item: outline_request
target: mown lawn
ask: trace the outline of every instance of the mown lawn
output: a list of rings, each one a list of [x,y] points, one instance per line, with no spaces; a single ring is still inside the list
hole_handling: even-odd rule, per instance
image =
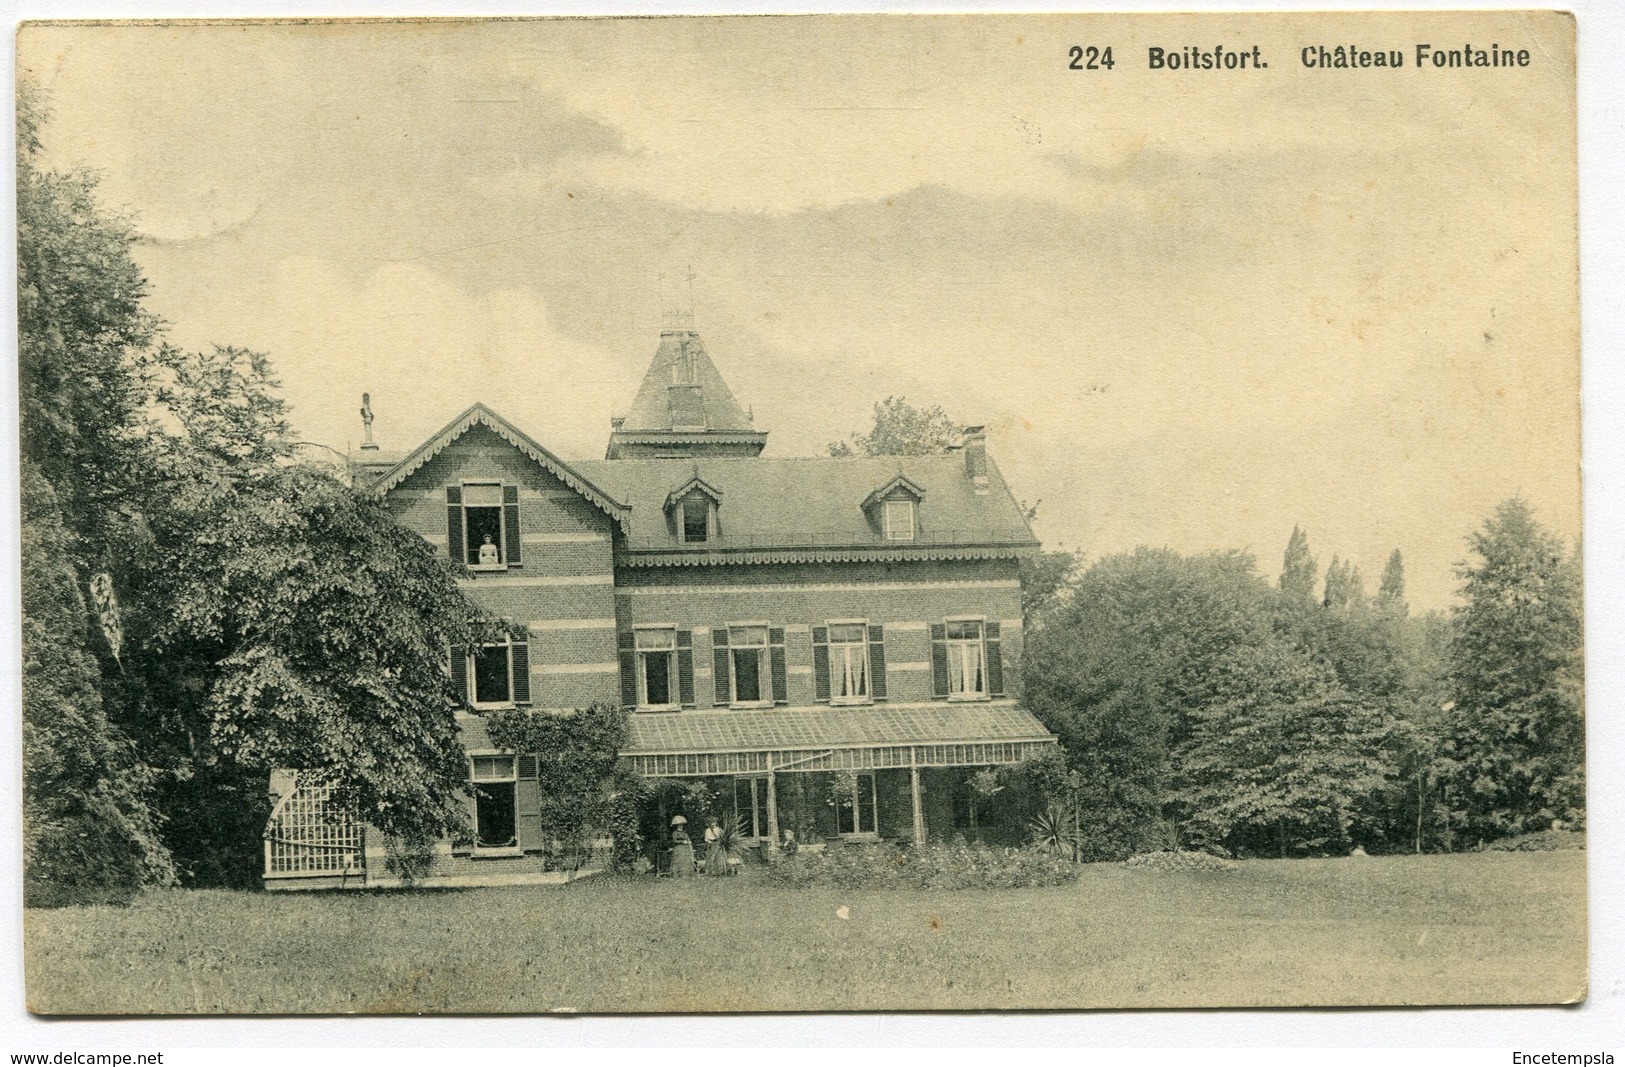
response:
[[[1074,886],[1027,890],[939,892],[774,889],[749,878],[668,880],[596,878],[565,886],[382,893],[262,894],[178,890],[149,894],[128,908],[97,907],[28,912],[25,917],[28,1004],[40,1013],[627,1012],[1536,1003],[1577,1001],[1585,992],[1584,852],[1247,862],[1229,871],[1183,872],[1091,865]]]

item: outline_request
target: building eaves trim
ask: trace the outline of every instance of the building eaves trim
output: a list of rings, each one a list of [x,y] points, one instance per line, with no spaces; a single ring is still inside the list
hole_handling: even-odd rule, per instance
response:
[[[388,471],[375,485],[374,490],[382,496],[404,481],[477,424],[486,426],[618,522],[624,530],[629,526],[630,508],[613,497],[482,403],[476,403],[452,420],[449,424]]]
[[[750,564],[839,563],[1019,558],[1037,551],[1039,542],[992,546],[943,547],[856,547],[844,549],[786,549],[769,551],[716,549],[679,551],[650,551],[626,550],[616,555],[616,565],[629,567],[698,566]]]

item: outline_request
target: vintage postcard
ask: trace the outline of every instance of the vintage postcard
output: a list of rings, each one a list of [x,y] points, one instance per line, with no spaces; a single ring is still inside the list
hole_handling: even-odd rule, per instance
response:
[[[36,1014],[785,1012],[1577,1003],[1587,995],[1585,722],[1582,649],[1575,19],[1559,11],[1348,14],[708,16],[491,20],[32,22],[17,32],[26,1003]]]

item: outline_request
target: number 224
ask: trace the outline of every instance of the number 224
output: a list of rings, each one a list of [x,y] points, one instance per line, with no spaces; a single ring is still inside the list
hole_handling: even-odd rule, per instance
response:
[[[1085,47],[1079,46],[1071,46],[1069,53],[1071,60],[1068,69],[1081,70],[1114,69],[1114,63],[1111,45],[1102,50],[1094,46]]]

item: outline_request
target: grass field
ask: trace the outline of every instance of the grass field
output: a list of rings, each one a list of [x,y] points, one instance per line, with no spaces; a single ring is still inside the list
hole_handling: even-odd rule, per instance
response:
[[[1584,852],[1246,862],[1227,872],[1162,871],[1091,865],[1075,885],[1045,889],[957,892],[770,889],[750,878],[669,880],[596,878],[565,886],[382,893],[260,894],[196,891],[153,892],[125,909],[100,907],[28,912],[25,917],[28,1006],[41,1013],[706,1011],[1137,1007],[1235,1005],[1548,1003],[1580,999],[1585,991]]]

